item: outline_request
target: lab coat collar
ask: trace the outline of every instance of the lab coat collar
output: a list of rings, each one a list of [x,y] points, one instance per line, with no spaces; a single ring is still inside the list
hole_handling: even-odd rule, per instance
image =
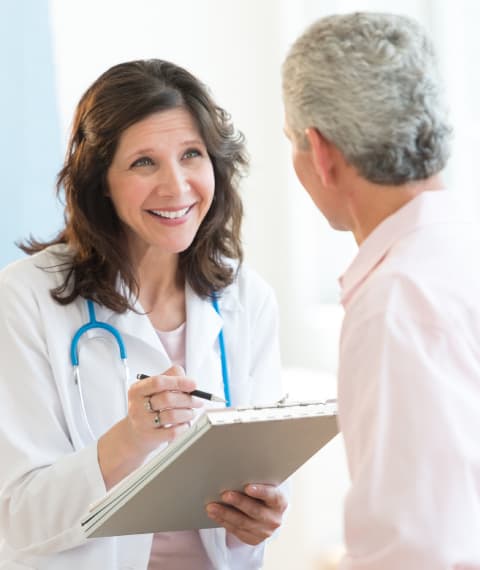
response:
[[[195,378],[200,376],[200,371],[207,357],[211,353],[214,346],[218,346],[217,340],[224,323],[224,315],[229,312],[244,310],[238,296],[238,289],[235,285],[229,287],[217,295],[220,314],[217,313],[210,299],[202,299],[186,284],[186,316],[187,320],[186,335],[186,367],[188,375]]]
[[[456,219],[465,221],[471,218],[466,212],[462,212],[454,200],[452,192],[444,190],[424,191],[411,200],[401,208],[385,219],[372,231],[361,245],[356,256],[344,274],[338,279],[342,290],[341,299],[342,305],[346,306],[356,291],[367,278],[383,261],[392,247],[408,234],[421,228],[433,224],[442,223]]]
[[[128,337],[133,337],[140,340],[146,344],[158,354],[159,360],[158,365],[162,370],[168,368],[170,360],[151,322],[138,299],[134,304],[134,311],[128,310],[123,313],[118,313],[107,307],[95,304],[95,311],[97,320],[102,321],[109,324],[118,330],[123,339],[126,344],[128,354]],[[90,338],[102,333],[97,329],[93,329],[87,333]]]
[[[193,292],[188,284],[186,287],[186,316],[187,320],[186,335],[186,367],[188,375],[196,378],[206,355],[209,354],[217,339],[220,331],[223,325],[223,318],[218,314],[210,301],[202,299]]]

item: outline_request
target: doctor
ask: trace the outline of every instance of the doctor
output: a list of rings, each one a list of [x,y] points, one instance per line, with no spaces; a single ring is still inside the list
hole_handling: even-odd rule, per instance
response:
[[[206,508],[220,529],[85,540],[79,522],[91,503],[187,428],[205,402],[188,394],[197,387],[226,398],[234,405],[271,403],[281,397],[276,305],[271,289],[257,276],[243,267],[240,234],[242,210],[236,183],[246,162],[242,137],[235,132],[226,113],[215,105],[204,86],[186,71],[168,62],[152,60],[123,63],[108,70],[86,91],[77,108],[64,166],[58,177],[58,189],[65,192],[65,228],[49,243],[32,240],[22,248],[31,255],[0,272],[0,407],[0,457],[0,568],[64,570],[175,569],[260,569],[265,541],[280,524],[287,502],[280,488],[249,484],[243,494],[227,492],[222,498],[225,505],[211,504]],[[136,373],[148,374],[148,379],[136,381]]]

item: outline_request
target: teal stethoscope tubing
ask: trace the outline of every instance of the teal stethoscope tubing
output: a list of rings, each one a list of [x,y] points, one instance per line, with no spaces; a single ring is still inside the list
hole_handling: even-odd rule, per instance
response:
[[[220,352],[221,363],[224,394],[226,403],[226,407],[230,407],[231,403],[229,385],[229,378],[227,362],[225,344],[223,332],[223,328],[221,328],[218,337]],[[221,315],[217,298],[214,292],[212,299],[212,303],[215,310],[220,317]]]
[[[83,393],[82,383],[80,375],[78,349],[79,340],[83,334],[89,330],[96,329],[101,329],[105,330],[113,336],[118,346],[120,355],[124,368],[124,380],[123,378],[125,398],[127,398],[129,379],[129,373],[126,348],[120,332],[110,324],[97,320],[93,300],[86,300],[89,317],[89,321],[77,330],[72,339],[70,347],[70,357],[74,372],[74,379],[78,388],[81,407],[83,416],[90,435],[92,439],[96,439],[89,423],[84,400]],[[230,392],[229,387],[229,377],[224,337],[222,328],[219,333],[218,338],[219,345],[224,393],[227,408],[231,406]],[[212,296],[212,305],[219,316],[221,316],[215,292]]]

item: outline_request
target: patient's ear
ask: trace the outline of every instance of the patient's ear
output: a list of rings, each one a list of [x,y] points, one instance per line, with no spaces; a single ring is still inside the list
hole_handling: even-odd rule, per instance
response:
[[[332,181],[334,166],[334,157],[332,144],[315,128],[312,127],[305,130],[305,134],[309,142],[312,153],[312,161],[316,172],[320,178],[323,185],[325,187],[329,186]]]

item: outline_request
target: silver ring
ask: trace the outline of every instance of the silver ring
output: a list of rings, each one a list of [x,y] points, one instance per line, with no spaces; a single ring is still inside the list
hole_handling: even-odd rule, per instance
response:
[[[153,420],[154,421],[155,427],[159,427],[161,424],[160,416],[160,412],[158,411],[157,411]]]
[[[144,401],[144,407],[148,412],[152,412],[154,411],[151,403],[151,397],[146,397]]]

